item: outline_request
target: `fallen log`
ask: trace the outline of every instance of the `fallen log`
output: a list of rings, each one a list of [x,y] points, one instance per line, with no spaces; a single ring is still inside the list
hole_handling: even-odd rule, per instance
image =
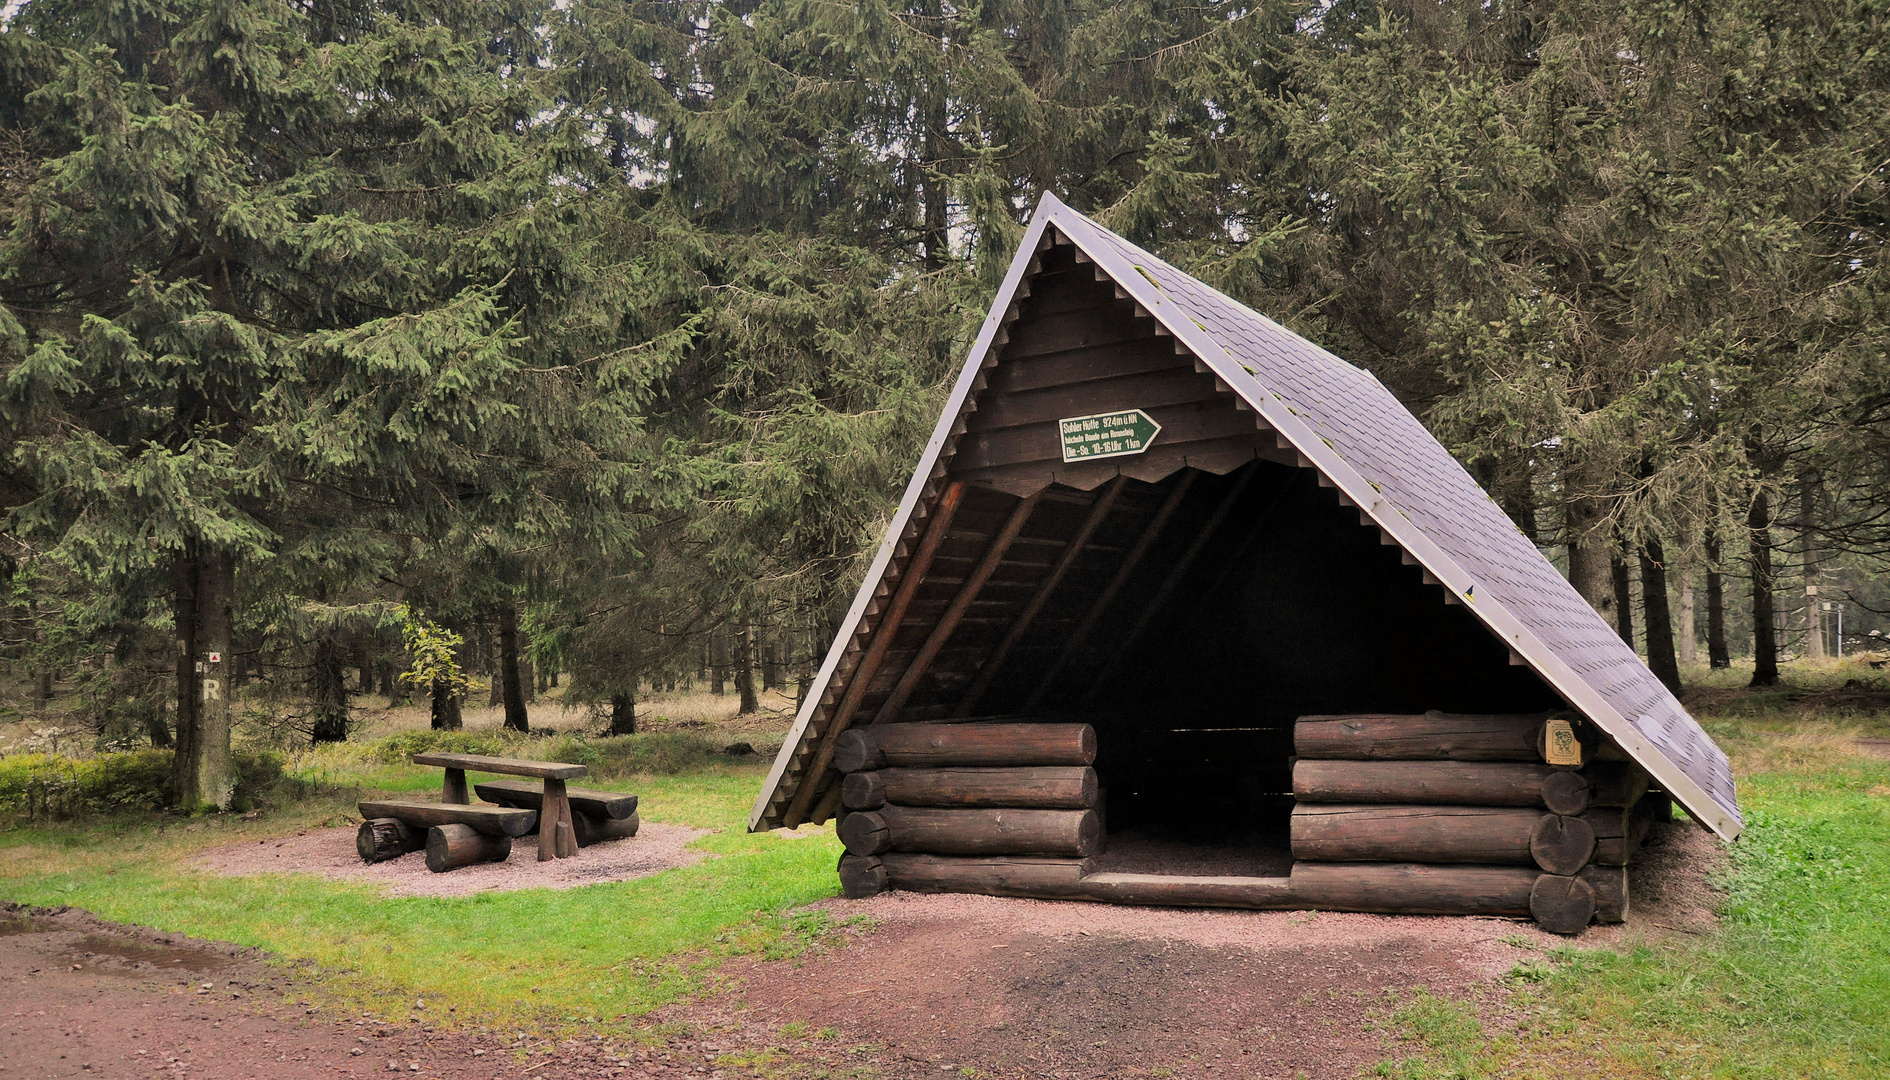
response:
[[[1030,857],[970,858],[926,854],[890,853],[880,859],[890,887],[918,892],[952,892],[1061,899],[1078,898],[1080,882],[1092,865],[1085,859],[1034,858]]]
[[[1420,715],[1369,714],[1301,716],[1295,726],[1295,751],[1300,758],[1355,760],[1429,760],[1541,762],[1538,741],[1549,714],[1521,715],[1465,715],[1433,711]]]
[[[1511,807],[1544,806],[1556,814],[1582,814],[1590,804],[1590,781],[1584,774],[1537,763],[1430,761],[1298,760],[1293,767],[1293,793],[1301,802],[1418,804]]]
[[[833,762],[844,774],[892,766],[932,768],[959,766],[1019,767],[1024,766],[1086,766],[1094,764],[1097,744],[1094,728],[1086,724],[1025,723],[955,724],[911,723],[852,728],[838,736]]]
[[[1583,868],[1577,876],[1592,888],[1596,901],[1595,919],[1604,923],[1618,923],[1626,920],[1629,908],[1628,872],[1626,867],[1593,864]]]
[[[427,829],[425,847],[427,868],[436,874],[460,867],[477,863],[502,861],[508,858],[512,847],[512,838],[506,835],[492,836],[481,833],[464,824],[443,824]]]
[[[425,833],[393,818],[374,818],[363,821],[357,833],[357,852],[364,861],[371,864],[389,860],[422,849],[426,841]]]
[[[905,806],[954,808],[995,807],[1054,809],[1095,809],[1099,802],[1099,784],[1094,768],[1075,766],[1039,766],[1014,768],[947,768],[929,769],[891,768],[848,774],[844,781],[842,801],[851,810],[869,810],[890,802]]]
[[[909,808],[888,804],[877,810],[850,812],[841,822],[837,833],[848,851],[856,855],[872,855],[890,851],[961,855],[1034,855],[1064,857],[1090,857],[1103,851],[1103,831],[1100,815],[1088,810],[974,809]]]
[[[1551,872],[1573,873],[1588,861],[1594,849],[1594,836],[1582,819],[1521,808],[1347,805],[1302,803],[1295,806],[1291,819],[1291,846],[1295,859],[1314,861],[1534,865]]]
[[[1292,894],[1302,906],[1330,910],[1412,914],[1529,916],[1530,894],[1541,872],[1529,867],[1474,865],[1446,866],[1411,863],[1356,863],[1296,862],[1290,876]]]
[[[635,837],[640,827],[640,815],[634,812],[626,818],[597,817],[586,813],[573,813],[573,823],[576,845],[581,848],[597,843]]]
[[[1542,928],[1554,933],[1569,935],[1580,933],[1595,916],[1597,909],[1596,895],[1591,886],[1579,877],[1542,874],[1532,885],[1529,901],[1530,914]]]

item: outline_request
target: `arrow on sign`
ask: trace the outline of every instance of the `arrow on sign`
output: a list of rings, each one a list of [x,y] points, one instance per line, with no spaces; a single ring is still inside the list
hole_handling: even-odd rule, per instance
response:
[[[1058,420],[1063,462],[1071,462],[1134,455],[1145,452],[1162,429],[1160,424],[1141,409],[1133,409]]]

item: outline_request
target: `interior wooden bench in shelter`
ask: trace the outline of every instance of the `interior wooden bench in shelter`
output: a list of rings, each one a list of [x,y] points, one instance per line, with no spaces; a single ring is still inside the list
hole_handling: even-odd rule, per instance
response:
[[[1742,827],[1727,759],[1672,695],[1424,427],[1377,379],[1044,196],[880,549],[755,804],[755,830],[837,820],[845,894],[910,889],[1161,905],[1529,916],[1559,933],[1626,916],[1634,855],[1651,824],[1681,810],[1729,841]]]

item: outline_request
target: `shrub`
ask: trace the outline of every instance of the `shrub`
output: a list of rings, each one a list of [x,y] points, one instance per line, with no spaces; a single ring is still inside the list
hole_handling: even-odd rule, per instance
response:
[[[49,753],[0,757],[0,812],[22,814],[30,820],[62,820],[86,815],[138,811],[149,812],[176,805],[171,783],[173,754],[171,750],[145,749],[78,759]],[[270,751],[238,750],[233,753],[234,790],[231,809],[249,811],[283,783],[283,759]]]

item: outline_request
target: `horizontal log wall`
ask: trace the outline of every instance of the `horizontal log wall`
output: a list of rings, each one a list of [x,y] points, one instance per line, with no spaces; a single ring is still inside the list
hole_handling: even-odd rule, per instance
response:
[[[1329,803],[1393,803],[1519,807],[1542,806],[1558,814],[1579,815],[1589,808],[1592,796],[1590,780],[1582,773],[1537,763],[1419,761],[1301,760],[1293,768],[1293,793],[1300,802]]]
[[[843,804],[850,810],[871,810],[890,803],[916,807],[964,808],[1004,807],[1050,809],[1096,809],[1100,804],[1100,786],[1094,769],[1084,766],[1038,766],[1017,768],[947,768],[929,769],[891,768],[848,774],[843,783]]]
[[[1370,759],[1541,762],[1537,742],[1547,715],[1505,716],[1473,716],[1433,712],[1420,715],[1387,715],[1311,716],[1299,718],[1295,731],[1295,750],[1301,758],[1364,760]]]
[[[1291,844],[1295,859],[1325,861],[1363,861],[1523,865],[1534,865],[1552,873],[1573,874],[1589,861],[1595,846],[1595,837],[1584,819],[1546,813],[1535,809],[1502,807],[1329,805],[1304,803],[1296,807],[1291,818]]]
[[[850,729],[838,739],[834,762],[844,774],[874,770],[889,766],[934,768],[966,766],[1007,767],[1034,766],[1093,766],[1097,747],[1095,731],[1089,724],[982,723],[950,724],[923,724],[913,723]]]
[[[1103,831],[1100,815],[1090,810],[990,809],[946,809],[903,807],[888,804],[877,810],[850,812],[841,822],[838,836],[852,855],[871,855],[889,851],[966,855],[1036,855],[1066,857],[1091,857],[1102,851]]]

